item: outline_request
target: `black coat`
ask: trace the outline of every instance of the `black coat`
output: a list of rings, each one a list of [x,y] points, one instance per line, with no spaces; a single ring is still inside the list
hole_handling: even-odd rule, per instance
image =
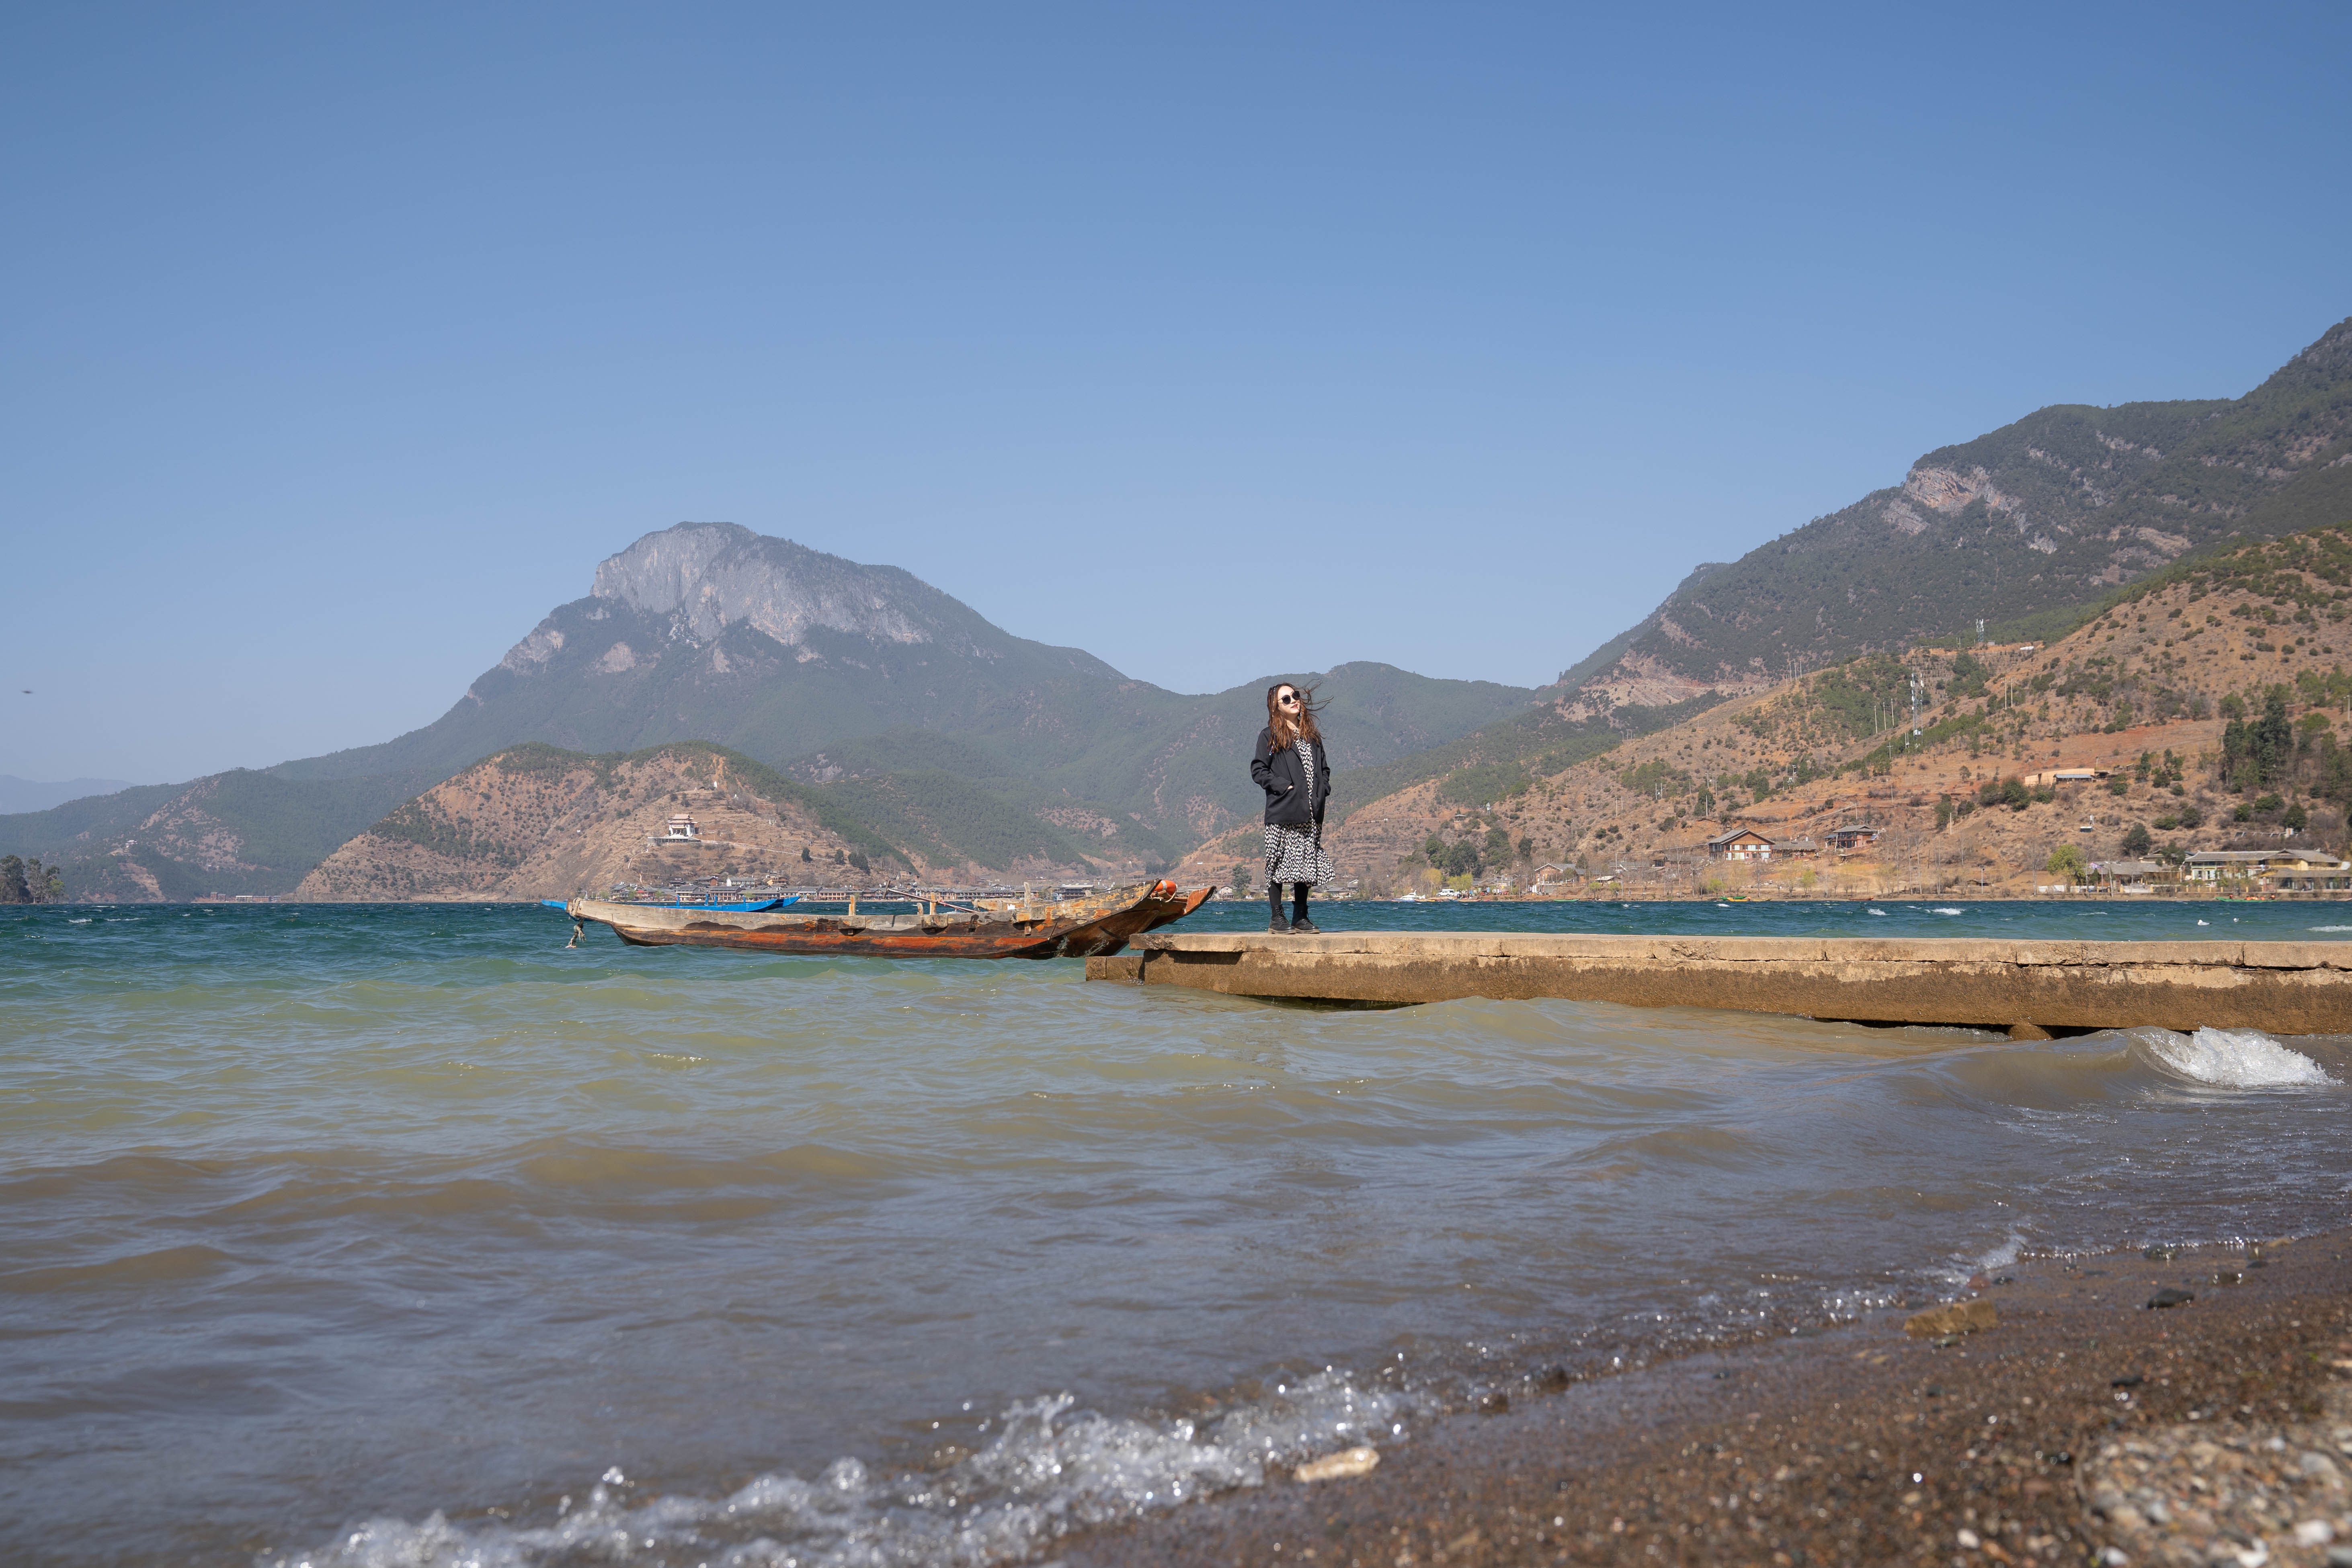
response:
[[[1295,746],[1275,752],[1271,726],[1261,730],[1251,767],[1253,780],[1265,792],[1265,823],[1268,825],[1305,826],[1310,821],[1320,825],[1331,790],[1331,771],[1328,748],[1318,743],[1312,802],[1304,786],[1304,768]]]

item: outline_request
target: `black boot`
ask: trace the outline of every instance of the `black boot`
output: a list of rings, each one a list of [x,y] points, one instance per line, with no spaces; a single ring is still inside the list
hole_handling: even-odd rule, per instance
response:
[[[1296,932],[1319,934],[1319,929],[1308,919],[1308,890],[1311,884],[1302,882],[1295,885],[1293,908],[1289,928]]]
[[[1292,928],[1283,914],[1281,884],[1277,882],[1269,882],[1270,917],[1268,933],[1288,933]]]

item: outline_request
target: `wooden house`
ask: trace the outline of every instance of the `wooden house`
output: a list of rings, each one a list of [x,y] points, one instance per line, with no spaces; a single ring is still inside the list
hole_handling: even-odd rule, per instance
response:
[[[1773,857],[1773,841],[1762,835],[1748,828],[1736,828],[1706,840],[1706,848],[1710,858],[1744,861],[1768,861]]]

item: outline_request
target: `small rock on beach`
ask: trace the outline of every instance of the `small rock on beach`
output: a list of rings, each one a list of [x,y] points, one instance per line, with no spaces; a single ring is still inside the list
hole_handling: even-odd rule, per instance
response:
[[[1376,1450],[1369,1447],[1357,1447],[1324,1457],[1299,1466],[1295,1472],[1295,1479],[1301,1483],[1360,1477],[1369,1473],[1379,1464],[1380,1457]]]
[[[1998,1322],[1997,1308],[1988,1300],[1952,1302],[1915,1314],[1905,1321],[1905,1332],[1912,1338],[1936,1338],[1947,1335],[1966,1333],[1991,1328]]]

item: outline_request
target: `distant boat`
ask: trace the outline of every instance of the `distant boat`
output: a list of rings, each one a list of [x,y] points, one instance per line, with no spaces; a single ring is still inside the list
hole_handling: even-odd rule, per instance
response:
[[[976,899],[966,901],[925,900],[908,913],[857,913],[853,901],[844,914],[777,913],[574,899],[564,907],[576,921],[604,924],[631,945],[699,945],[781,954],[902,957],[1034,958],[1099,956],[1118,952],[1132,937],[1187,916],[1209,898],[1212,887],[1187,891],[1166,880],[1076,900]]]

